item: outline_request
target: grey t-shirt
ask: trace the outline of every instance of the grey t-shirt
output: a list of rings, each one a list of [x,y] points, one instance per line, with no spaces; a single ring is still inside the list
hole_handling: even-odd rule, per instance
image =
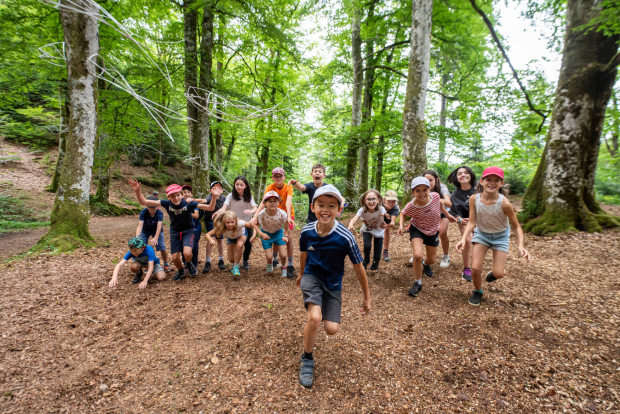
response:
[[[252,197],[250,202],[245,202],[242,197],[239,201],[234,199],[232,193],[229,193],[226,198],[224,204],[227,205],[230,210],[236,213],[236,214],[240,220],[249,221],[252,219],[251,215],[244,213],[244,210],[250,210],[257,205]]]

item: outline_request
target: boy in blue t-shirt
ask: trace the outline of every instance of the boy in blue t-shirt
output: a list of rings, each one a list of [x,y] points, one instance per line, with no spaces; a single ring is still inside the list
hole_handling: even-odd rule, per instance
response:
[[[145,243],[155,247],[155,250],[161,252],[162,259],[164,263],[163,267],[165,272],[170,270],[164,236],[162,231],[163,223],[163,213],[157,206],[148,206],[140,212],[139,223],[136,232],[136,236],[140,237]],[[147,197],[147,200],[159,200],[159,198],[153,195]],[[149,244],[149,237],[153,237],[152,238]]]
[[[297,285],[301,288],[308,313],[306,324],[304,328],[304,351],[300,360],[299,380],[302,386],[309,388],[313,385],[314,361],[312,352],[315,344],[318,328],[322,321],[327,335],[335,335],[339,330],[341,317],[342,295],[342,280],[344,275],[346,255],[351,259],[364,295],[362,314],[368,314],[371,307],[370,293],[366,273],[362,263],[362,257],[354,237],[346,227],[334,219],[342,212],[344,201],[339,191],[332,185],[327,184],[316,190],[310,207],[317,218],[315,222],[307,224],[302,230],[300,238],[300,265],[301,273],[297,280]]]
[[[153,247],[147,245],[140,236],[136,236],[128,241],[129,250],[121,261],[115,267],[112,278],[109,283],[109,287],[115,287],[118,283],[118,274],[123,265],[132,258],[134,259],[130,266],[130,271],[136,275],[131,283],[140,283],[138,288],[142,289],[146,288],[150,277],[154,274],[157,279],[161,281],[166,278],[164,270],[160,264],[159,260],[156,256]],[[148,268],[146,275],[142,281],[144,267]]]

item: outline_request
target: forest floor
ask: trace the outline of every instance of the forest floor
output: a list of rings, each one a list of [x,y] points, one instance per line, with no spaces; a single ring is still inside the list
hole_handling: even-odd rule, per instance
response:
[[[434,265],[435,277],[423,279],[423,290],[417,299],[406,296],[413,277],[407,263],[411,253],[406,237],[393,236],[390,250],[393,260],[368,275],[373,307],[369,316],[359,314],[362,296],[353,268],[348,262],[344,282],[341,332],[329,339],[321,327],[317,341],[315,386],[307,391],[297,383],[305,312],[300,291],[292,281],[264,272],[264,253],[256,240],[248,270],[235,280],[229,271],[217,270],[185,280],[156,282],[141,290],[131,283],[128,268],[122,269],[119,287],[107,288],[114,267],[126,251],[126,240],[134,234],[137,217],[95,218],[90,227],[96,237],[109,241],[109,247],[80,249],[71,254],[27,256],[0,265],[0,412],[22,413],[43,412],[150,412],[233,413],[238,412],[441,413],[464,412],[618,412],[620,408],[620,273],[620,231],[547,237],[526,235],[526,246],[534,257],[529,265],[518,257],[513,236],[506,280],[484,285],[484,301],[478,309],[467,304],[473,286],[461,279],[462,258],[454,252],[459,230],[450,226],[451,264],[447,270]],[[0,237],[7,254],[24,233]],[[200,256],[200,271],[205,258],[203,238]],[[35,243],[42,231],[28,231]],[[488,261],[482,274],[491,269]]]

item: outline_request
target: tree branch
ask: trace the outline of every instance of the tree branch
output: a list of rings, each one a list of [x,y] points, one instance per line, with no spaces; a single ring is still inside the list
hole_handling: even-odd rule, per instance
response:
[[[407,75],[399,71],[388,66],[379,65],[375,65],[373,66],[366,67],[362,70],[366,71],[368,70],[379,69],[383,69],[391,71],[401,76],[402,77],[407,78]]]
[[[604,72],[608,72],[613,70],[620,65],[620,51],[618,51],[610,61],[603,69]]]
[[[535,108],[532,102],[528,93],[522,83],[516,71],[506,53],[495,31],[491,22],[488,18],[486,14],[478,7],[475,0],[470,0],[470,2],[475,11],[482,17],[485,23],[489,29],[492,36],[498,48],[501,52],[505,60],[511,68],[513,75],[519,86],[525,96],[528,105],[531,110],[537,114],[542,117],[542,121],[536,133],[540,133],[546,119],[547,115]]]
[[[362,58],[364,60],[365,60],[369,57],[374,55],[378,55],[387,50],[390,49],[394,48],[401,45],[407,44],[411,43],[409,38],[408,40],[397,42],[387,46],[382,49],[379,50]]]

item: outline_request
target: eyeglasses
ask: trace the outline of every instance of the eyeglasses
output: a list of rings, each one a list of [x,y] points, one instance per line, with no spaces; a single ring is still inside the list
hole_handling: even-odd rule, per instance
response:
[[[367,202],[373,203],[378,201],[378,199],[377,198],[374,198],[370,199],[366,199],[366,203]]]

